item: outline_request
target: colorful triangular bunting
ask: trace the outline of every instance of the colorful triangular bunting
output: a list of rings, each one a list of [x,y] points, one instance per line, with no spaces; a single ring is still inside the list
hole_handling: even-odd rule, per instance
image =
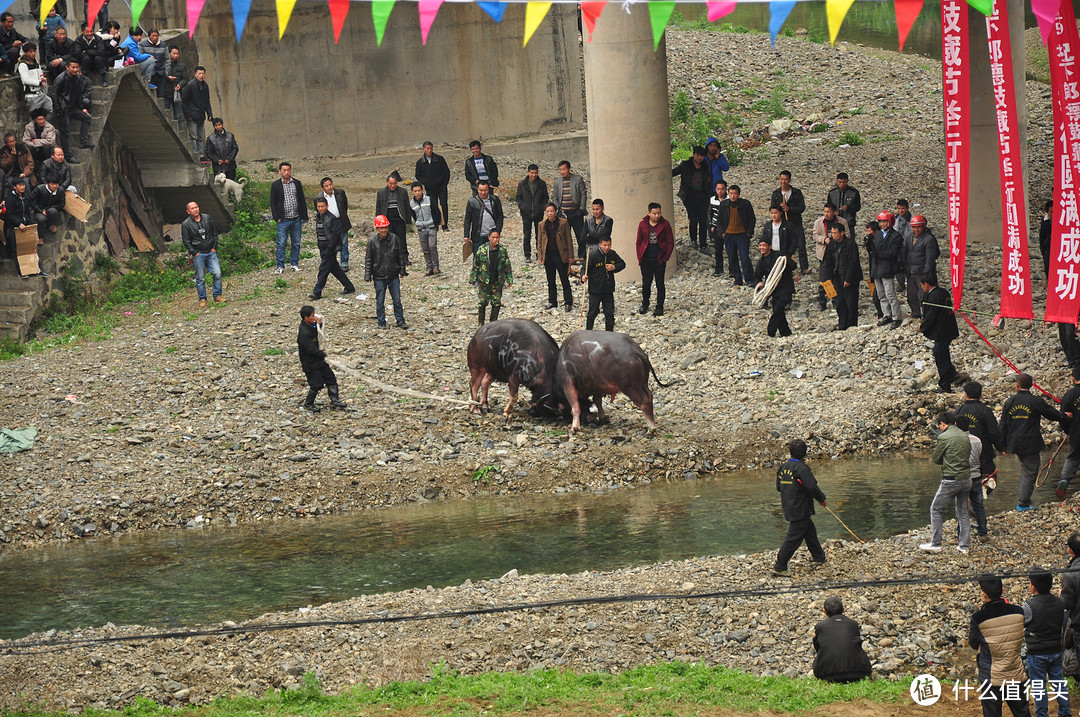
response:
[[[377,43],[380,47],[389,17],[395,4],[395,0],[372,0],[372,14]],[[340,33],[340,27],[335,26],[335,44]],[[344,21],[344,17],[342,17],[342,24]],[[346,4],[350,0],[345,0]]]
[[[1051,32],[1057,15],[1060,4],[1059,0],[1031,0],[1031,7],[1033,12],[1036,17],[1044,46],[1047,44]]]
[[[720,19],[729,14],[736,8],[736,0],[706,0],[708,22],[715,22]]]
[[[894,0],[896,17],[898,29],[899,45],[899,50],[902,51],[907,37],[915,21],[923,8],[924,0]]]
[[[143,16],[143,11],[146,10],[146,4],[148,0],[132,0],[132,27],[138,27],[138,18]],[[46,0],[41,0],[41,12],[45,13],[45,4]]]
[[[296,3],[296,0],[276,0],[276,12],[278,21],[279,33],[279,41],[283,36]]]
[[[50,9],[56,6],[57,0],[42,0],[40,6],[40,16],[39,21],[41,27],[44,27],[44,23]],[[145,0],[143,0],[143,5],[145,5]],[[137,19],[135,23],[137,25]]]
[[[776,38],[783,25],[796,3],[796,0],[776,0],[769,3],[770,17],[769,26],[769,30],[773,47],[775,47]]]
[[[431,26],[444,0],[418,0],[418,4],[420,23],[422,38],[422,44],[425,46]]]
[[[231,0],[236,37],[240,43],[247,20],[251,5],[252,0]]]
[[[88,5],[88,22],[93,23],[104,4],[104,0],[89,0]],[[10,6],[12,2],[0,2],[0,5]]]
[[[550,9],[552,2],[543,2],[535,0],[531,0],[526,4],[525,25],[525,30],[523,42],[523,47],[527,46],[529,41],[539,26]]]
[[[659,43],[664,33],[667,24],[674,10],[675,6],[674,0],[650,0],[647,4],[651,23],[654,42],[654,51],[658,49]]]
[[[328,5],[331,17],[335,44],[337,44],[346,18],[350,8],[350,4],[349,0],[328,0]],[[374,13],[374,4],[373,6],[373,15]]]
[[[189,37],[193,37],[200,16],[206,0],[187,0],[186,5],[186,12],[189,29]]]
[[[967,0],[968,5],[969,5],[984,15],[991,15],[993,8],[993,0]]]
[[[841,25],[854,0],[826,0],[826,9],[830,40],[830,44],[834,44]]]
[[[499,0],[478,0],[477,4],[497,23],[501,21],[506,9],[507,3]]]
[[[591,42],[596,23],[608,1],[606,0],[584,2],[580,3],[583,23],[588,34],[587,42]]]

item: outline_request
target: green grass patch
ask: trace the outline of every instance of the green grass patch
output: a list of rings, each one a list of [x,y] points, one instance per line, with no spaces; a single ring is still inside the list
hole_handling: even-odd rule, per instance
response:
[[[263,353],[264,356],[278,356],[284,354],[284,350],[279,348],[266,348]]]
[[[288,284],[287,280],[280,276],[275,279],[274,284],[274,288],[281,290],[288,288]]]
[[[176,353],[179,351],[179,347],[175,346],[171,346],[167,348],[166,347],[165,353],[168,354]]]
[[[672,99],[670,109],[672,162],[679,162],[692,156],[692,147],[696,145],[704,146],[709,137],[714,136],[718,138],[731,166],[738,166],[741,162],[741,153],[732,150],[731,130],[744,126],[744,119],[735,115],[722,112],[715,108],[696,106],[694,101],[685,90],[679,90]]]
[[[806,713],[828,704],[861,700],[895,704],[908,691],[909,681],[870,680],[844,685],[825,683],[812,678],[755,677],[736,670],[677,662],[641,667],[619,674],[539,670],[521,674],[492,672],[471,676],[460,675],[440,664],[432,667],[428,680],[390,683],[377,688],[357,687],[336,695],[327,695],[313,673],[306,673],[297,689],[272,691],[259,698],[245,696],[218,698],[208,705],[176,711],[140,697],[124,711],[90,710],[94,716],[121,715],[128,717],[158,717],[184,713],[207,717],[237,717],[251,715],[322,715],[371,714],[384,711],[405,711],[418,715],[511,715],[541,712],[545,714],[631,714],[641,717],[669,715],[691,715],[706,711],[731,710],[755,714],[762,710],[783,713]],[[43,717],[62,714],[30,709],[7,713],[13,717]]]
[[[864,144],[866,140],[858,134],[851,132],[846,132],[841,134],[837,141],[832,146],[838,147],[842,145],[859,146]]]

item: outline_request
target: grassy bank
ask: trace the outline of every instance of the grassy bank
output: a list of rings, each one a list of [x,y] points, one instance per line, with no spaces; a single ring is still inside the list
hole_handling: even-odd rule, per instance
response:
[[[31,338],[23,344],[9,340],[0,341],[0,361],[87,339],[98,340],[106,339],[125,313],[152,313],[156,304],[191,286],[194,273],[182,244],[178,239],[168,244],[161,255],[132,253],[123,262],[106,253],[97,255],[93,264],[76,271],[66,268],[61,274],[63,294],[55,293],[33,328]],[[276,231],[272,223],[261,219],[262,210],[268,205],[269,184],[249,180],[242,200],[236,210],[236,219],[230,231],[219,238],[218,252],[223,278],[244,274],[271,265]]]
[[[338,695],[326,695],[318,679],[308,672],[297,689],[271,692],[260,698],[244,697],[218,698],[208,705],[188,708],[184,712],[207,717],[232,717],[242,715],[404,714],[417,715],[543,714],[608,715],[614,714],[655,715],[692,715],[723,708],[752,714],[764,709],[784,714],[809,711],[831,703],[861,700],[892,704],[907,693],[908,683],[879,680],[846,685],[829,684],[810,678],[757,677],[720,667],[674,662],[641,667],[619,674],[583,674],[552,670],[524,673],[490,673],[466,677],[436,666],[429,681],[395,682],[376,688],[355,688]],[[175,712],[171,709],[142,698],[125,710],[87,710],[85,714],[148,717]],[[64,714],[29,709],[6,714],[40,717]]]

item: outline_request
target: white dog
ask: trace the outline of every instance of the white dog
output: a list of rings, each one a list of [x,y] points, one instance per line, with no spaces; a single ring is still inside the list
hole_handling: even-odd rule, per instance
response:
[[[241,178],[239,182],[228,179],[224,173],[218,173],[215,177],[215,183],[221,186],[227,199],[229,192],[233,193],[234,202],[238,204],[242,198],[244,190],[243,188],[247,182],[247,178]]]

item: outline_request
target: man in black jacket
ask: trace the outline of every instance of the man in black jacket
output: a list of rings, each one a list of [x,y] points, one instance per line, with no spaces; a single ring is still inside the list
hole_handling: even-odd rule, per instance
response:
[[[107,68],[105,55],[101,39],[94,33],[91,25],[83,23],[81,27],[81,34],[75,41],[75,56],[79,61],[84,75],[88,76],[93,71],[99,76],[103,87],[107,85],[106,74]]]
[[[339,219],[328,211],[328,200],[321,195],[315,199],[316,217],[315,223],[317,242],[320,253],[321,261],[315,286],[308,298],[312,300],[319,300],[328,277],[331,273],[343,286],[342,295],[348,295],[355,292],[355,287],[342,269],[337,259],[344,236],[344,231]]]
[[[901,234],[892,228],[892,214],[883,211],[878,217],[878,230],[868,238],[868,248],[871,258],[871,276],[875,284],[875,298],[879,300],[882,315],[878,322],[878,326],[891,325],[891,329],[899,328],[903,322],[902,311],[896,289],[895,276],[900,272],[902,264],[903,238]]]
[[[409,192],[403,187],[398,185],[399,174],[395,171],[387,177],[385,186],[376,192],[375,214],[385,216],[390,223],[390,233],[400,238],[404,252],[405,263],[401,266],[407,267],[410,262],[407,240],[408,225],[412,223]]]
[[[51,180],[55,180],[62,189],[76,191],[71,183],[72,177],[69,162],[65,160],[65,151],[60,147],[53,147],[51,157],[44,161],[38,169],[39,184],[47,183]]]
[[[856,216],[861,207],[861,195],[859,190],[849,184],[849,177],[844,171],[837,174],[835,186],[827,194],[826,203],[830,202],[836,206],[838,215],[844,218],[847,222],[849,230],[849,238],[854,240],[856,229]]]
[[[948,393],[958,374],[951,361],[950,350],[950,343],[959,336],[955,315],[951,307],[953,302],[950,293],[937,285],[936,277],[930,273],[918,277],[919,284],[925,295],[925,304],[923,308],[923,318],[918,331],[935,342],[932,350],[939,377],[939,392]]]
[[[5,197],[4,230],[4,235],[6,243],[6,251],[12,260],[16,260],[16,268],[22,276],[22,271],[18,264],[18,256],[16,242],[16,229],[27,229],[34,220],[32,204],[27,191],[27,183],[25,177],[17,176],[12,182],[12,188]],[[41,276],[48,277],[47,273],[41,271]],[[0,252],[0,264],[3,258]]]
[[[349,208],[347,194],[341,189],[336,187],[331,177],[324,177],[320,183],[322,190],[321,196],[326,199],[329,213],[333,215],[339,219],[343,232],[343,238],[340,251],[340,264],[343,271],[348,272],[349,268],[349,233],[352,228],[352,224],[349,215]]]
[[[339,399],[339,389],[336,376],[325,360],[327,354],[319,347],[318,329],[322,326],[323,317],[315,313],[313,306],[305,305],[300,310],[301,321],[297,335],[298,355],[309,386],[309,390],[303,406],[307,411],[316,412],[320,410],[314,402],[320,390],[326,386],[331,406],[340,409],[346,408],[347,404]]]
[[[1021,465],[1017,511],[1034,510],[1030,502],[1041,463],[1040,453],[1045,446],[1041,432],[1041,418],[1059,422],[1063,420],[1063,415],[1042,399],[1031,394],[1033,379],[1029,374],[1021,373],[1016,376],[1016,392],[1004,403],[1000,425],[1006,447],[1005,453],[1016,455]]]
[[[749,242],[756,225],[756,219],[753,208],[749,201],[740,197],[742,188],[735,184],[728,186],[726,199],[719,204],[717,219],[717,229],[721,233],[728,258],[730,274],[736,286],[751,286],[753,271],[749,251]]]
[[[523,246],[525,262],[530,263],[532,254],[531,239],[534,235],[539,243],[538,226],[544,218],[545,207],[549,201],[548,187],[545,181],[539,178],[539,167],[535,164],[530,164],[527,169],[527,176],[518,183],[515,198],[522,219],[523,233]]]
[[[404,317],[400,294],[400,279],[406,277],[405,264],[404,240],[389,232],[390,222],[388,218],[378,214],[373,222],[377,233],[369,239],[365,261],[365,281],[374,281],[377,319],[380,328],[386,328],[386,322],[384,305],[386,291],[390,291],[397,326],[402,329],[408,329]]]
[[[1059,481],[1055,493],[1058,500],[1064,500],[1067,487],[1080,468],[1080,367],[1073,367],[1071,374],[1073,384],[1061,399],[1061,411],[1068,418],[1067,427],[1069,446],[1069,453],[1063,465]]]
[[[819,540],[812,516],[816,513],[812,502],[816,500],[823,506],[827,505],[825,494],[821,491],[810,469],[803,461],[808,450],[804,440],[794,439],[789,444],[790,459],[778,469],[775,488],[780,492],[784,517],[789,523],[787,534],[779,550],[773,571],[776,576],[789,577],[788,562],[804,540],[814,562],[820,564],[827,560]]]
[[[491,192],[489,183],[484,180],[480,180],[472,197],[467,202],[464,219],[464,240],[471,240],[474,257],[479,248],[488,242],[488,236],[493,229],[498,230],[501,235],[503,229],[504,217],[501,200]]]
[[[212,119],[213,132],[206,139],[204,147],[204,153],[215,174],[222,173],[230,180],[236,180],[236,158],[238,154],[238,145],[233,133],[226,131],[221,118]]]
[[[839,224],[834,224],[831,230],[832,234],[831,242],[834,246],[834,266],[831,279],[837,294],[834,301],[837,313],[839,330],[845,330],[858,325],[859,299],[859,289],[863,279],[863,273],[858,249],[854,241],[846,236],[843,227]]]
[[[763,241],[769,243],[773,251],[788,258],[793,268],[797,244],[793,225],[782,217],[782,211],[777,207],[769,207],[769,220],[764,222],[758,235],[759,243]]]
[[[181,226],[182,241],[194,267],[196,284],[200,307],[206,307],[207,301],[205,275],[208,270],[212,276],[213,302],[224,304],[225,300],[222,294],[222,278],[219,260],[216,251],[218,240],[218,231],[209,215],[202,214],[197,202],[189,202],[186,209],[188,216]]]
[[[44,239],[46,232],[52,233],[56,231],[66,203],[66,193],[53,177],[46,183],[40,184],[29,193],[31,205],[38,228],[39,239]]]
[[[1061,599],[1052,593],[1053,577],[1051,573],[1043,570],[1037,570],[1029,575],[1030,589],[1034,596],[1023,603],[1025,644],[1027,649],[1027,674],[1031,684],[1049,685],[1048,689],[1032,690],[1036,708],[1036,717],[1048,716],[1047,692],[1057,695],[1058,715],[1070,715],[1068,689],[1055,689],[1055,685],[1065,685],[1062,667],[1062,640],[1065,608]]]
[[[981,401],[982,385],[975,381],[969,381],[964,386],[965,400],[955,413],[956,425],[976,438],[981,442],[980,465],[981,480],[973,480],[970,496],[979,541],[985,542],[989,541],[987,518],[983,500],[983,481],[996,472],[995,458],[998,450],[1004,450],[1004,444],[994,412]]]
[[[602,306],[605,319],[605,330],[610,332],[614,330],[615,319],[614,306],[615,273],[622,271],[626,265],[624,260],[611,248],[612,240],[610,236],[600,239],[598,246],[589,251],[583,282],[588,282],[589,303],[585,330],[593,330],[595,320]]]
[[[816,624],[813,645],[816,652],[813,665],[814,676],[821,680],[836,683],[851,683],[870,677],[872,669],[870,661],[862,646],[861,630],[857,622],[843,614],[844,608],[840,596],[830,596],[825,600],[824,607],[826,618]]]
[[[53,87],[53,97],[55,125],[60,136],[60,143],[67,155],[71,156],[69,136],[70,122],[74,120],[81,123],[80,136],[80,148],[90,148],[94,146],[90,141],[92,89],[90,80],[81,74],[81,68],[77,60],[71,59],[67,63],[66,71],[58,77]]]
[[[473,195],[477,195],[479,183],[483,180],[487,182],[491,188],[499,187],[498,165],[491,156],[482,153],[482,144],[474,139],[469,146],[471,155],[466,158],[464,166],[465,176],[471,187]]]
[[[780,209],[784,220],[790,223],[792,227],[798,253],[800,274],[806,274],[809,270],[807,249],[802,215],[806,208],[804,196],[801,190],[791,185],[791,173],[787,170],[782,170],[779,175],[779,188],[773,191],[770,203],[770,208],[774,207]]]
[[[936,264],[940,251],[937,239],[932,232],[928,230],[925,216],[913,215],[911,221],[912,239],[904,243],[903,262],[907,277],[907,299],[912,318],[919,318],[922,314],[922,304],[924,294],[918,282],[919,275],[930,274],[936,276]]]
[[[689,219],[689,234],[691,248],[696,244],[702,253],[708,253],[708,223],[709,201],[714,192],[711,169],[705,158],[707,153],[703,147],[695,146],[692,150],[692,157],[683,161],[672,170],[672,176],[680,176],[680,184],[677,196],[682,200]]]
[[[790,336],[792,332],[786,318],[786,309],[792,302],[795,289],[793,277],[794,261],[792,257],[786,256],[780,251],[774,251],[770,240],[763,238],[757,244],[761,255],[755,273],[756,286],[760,288],[764,287],[779,258],[786,258],[786,263],[781,273],[779,281],[770,295],[772,303],[772,314],[768,323],[767,332],[770,337],[774,337],[778,334],[783,337]],[[779,213],[774,207],[770,212]]]
[[[447,163],[443,157],[433,152],[433,145],[429,140],[423,143],[423,156],[417,161],[414,174],[417,181],[424,187],[427,194],[432,197],[432,201],[437,203],[440,209],[443,222],[441,227],[444,231],[448,230],[446,223],[448,219],[448,184],[451,178],[451,174]]]
[[[1065,609],[1069,611],[1074,638],[1074,648],[1080,656],[1080,533],[1073,532],[1067,540],[1067,552],[1070,560],[1065,571],[1061,573],[1061,585],[1060,598]]]
[[[298,272],[302,231],[302,224],[308,220],[308,212],[301,181],[292,178],[290,162],[280,162],[279,167],[280,178],[271,184],[269,201],[272,219],[276,222],[276,273],[281,274],[284,270],[286,255],[286,242],[291,238],[290,264],[292,269]]]
[[[194,76],[183,88],[181,95],[182,112],[187,120],[189,136],[194,154],[198,160],[204,144],[204,122],[212,117],[212,111],[209,88],[205,81],[206,69],[202,66],[196,66]]]

